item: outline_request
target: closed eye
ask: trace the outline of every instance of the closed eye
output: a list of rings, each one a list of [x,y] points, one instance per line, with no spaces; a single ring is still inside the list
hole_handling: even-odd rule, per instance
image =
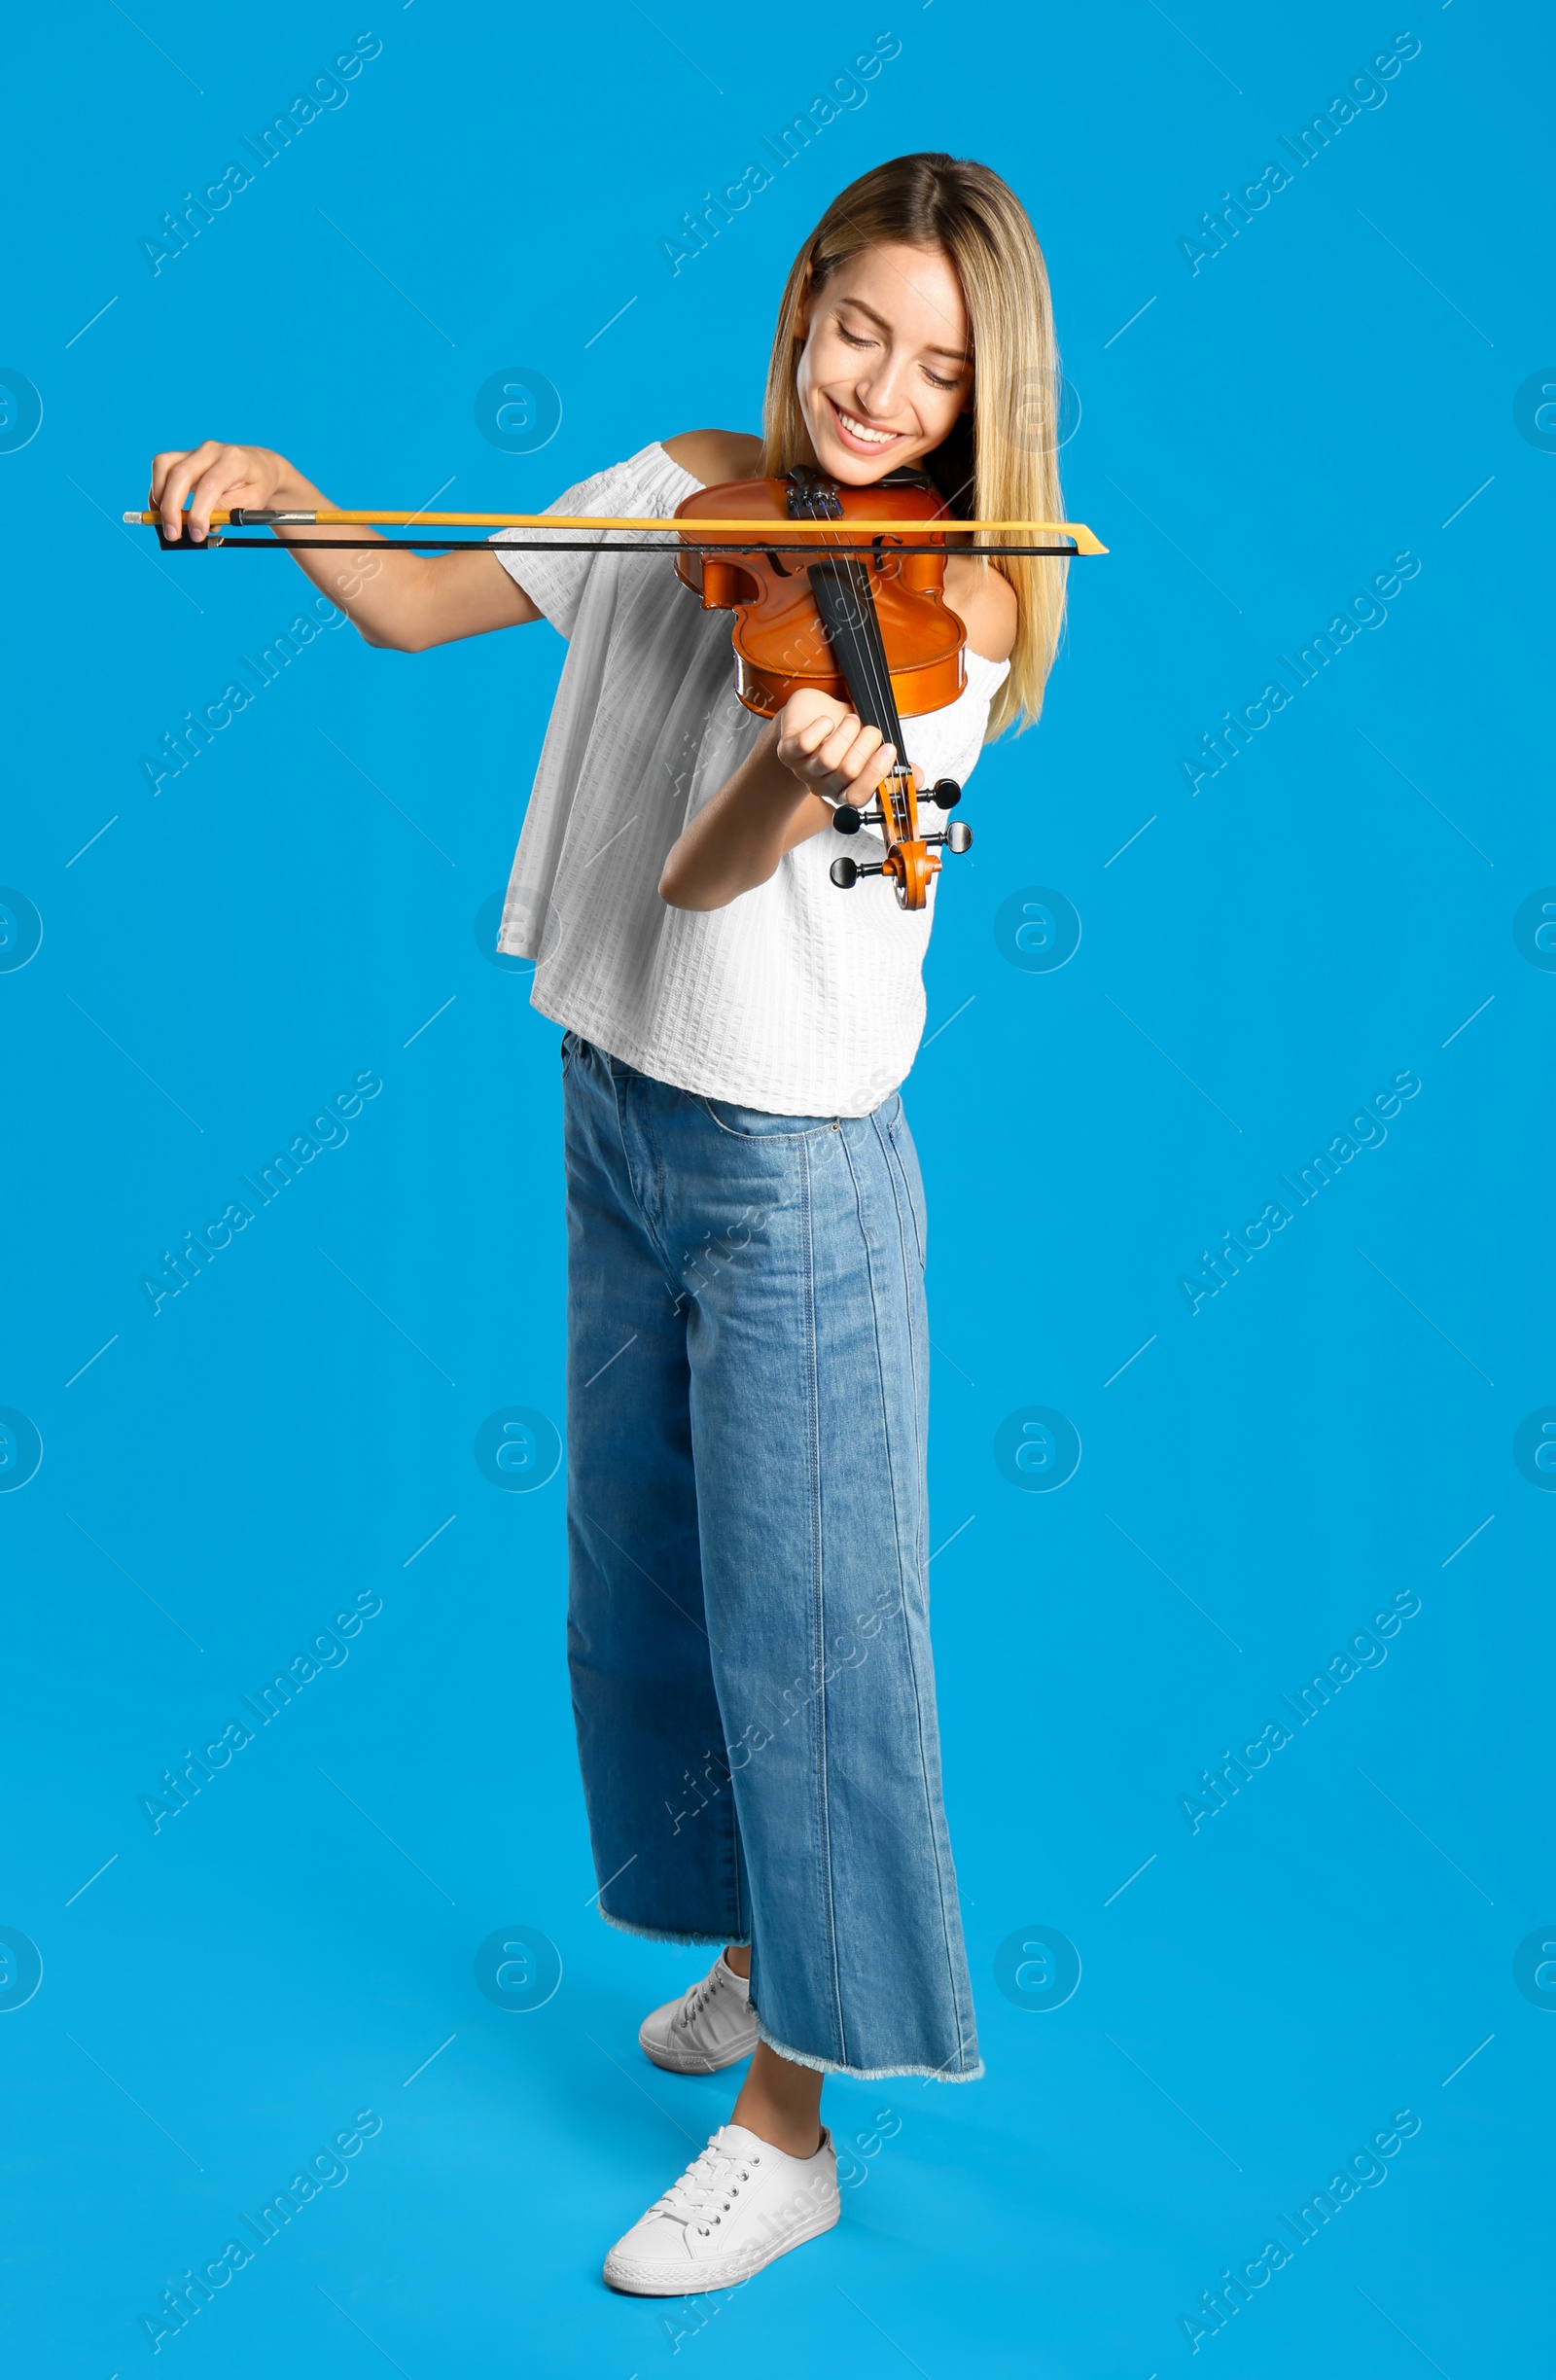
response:
[[[845,342],[857,348],[864,349],[879,343],[867,337],[854,334],[838,323],[837,328]],[[931,372],[927,366],[921,366],[924,375],[931,385],[938,389],[949,390],[957,385],[957,379],[941,377]]]

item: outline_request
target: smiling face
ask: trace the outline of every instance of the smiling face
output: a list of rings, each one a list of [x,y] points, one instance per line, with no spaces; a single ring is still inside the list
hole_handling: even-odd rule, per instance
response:
[[[795,382],[816,467],[842,483],[864,486],[939,447],[972,399],[972,333],[956,269],[944,251],[901,245],[868,246],[837,266],[804,308],[797,329],[804,341]]]

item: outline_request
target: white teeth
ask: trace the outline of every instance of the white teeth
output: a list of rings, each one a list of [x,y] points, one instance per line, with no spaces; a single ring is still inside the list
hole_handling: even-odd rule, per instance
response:
[[[845,428],[854,436],[869,444],[882,444],[891,441],[897,434],[874,431],[838,407],[838,416]]]

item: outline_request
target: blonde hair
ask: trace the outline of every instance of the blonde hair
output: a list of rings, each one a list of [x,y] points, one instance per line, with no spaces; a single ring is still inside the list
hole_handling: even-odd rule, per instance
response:
[[[965,517],[1058,521],[1063,518],[1057,463],[1060,374],[1046,268],[1030,219],[1008,184],[984,165],[937,153],[918,153],[883,162],[835,197],[795,261],[781,302],[764,400],[763,474],[776,478],[796,466],[806,452],[806,430],[796,392],[799,314],[838,266],[867,247],[890,243],[945,251],[958,274],[971,326],[974,362],[973,405],[940,447],[920,460],[955,512]],[[988,734],[1036,723],[1063,626],[1068,563],[1058,558],[1008,557],[992,564],[1014,587],[1019,622],[1008,673],[991,711]]]

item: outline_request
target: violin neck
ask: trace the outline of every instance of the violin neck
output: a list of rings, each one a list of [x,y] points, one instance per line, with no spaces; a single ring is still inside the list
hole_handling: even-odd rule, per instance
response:
[[[902,731],[866,564],[840,556],[809,565],[806,573],[839,670],[847,686],[852,705],[864,725],[875,728],[903,762]]]
[[[839,553],[809,563],[806,573],[828,639],[857,716],[896,749],[896,764],[878,791],[889,846],[917,836],[916,799],[867,561]],[[796,517],[839,517],[842,509],[835,486],[802,467],[790,474],[790,510]],[[906,472],[889,476],[917,481],[922,475]]]

